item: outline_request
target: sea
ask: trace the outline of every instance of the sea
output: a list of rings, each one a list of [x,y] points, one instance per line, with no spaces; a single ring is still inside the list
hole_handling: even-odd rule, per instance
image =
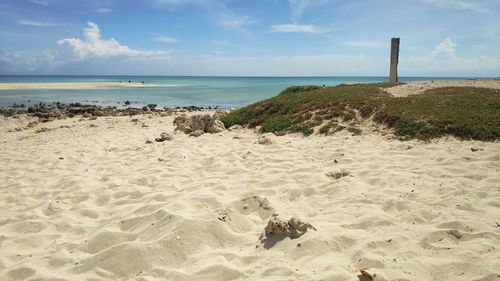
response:
[[[144,88],[111,88],[76,90],[0,90],[0,107],[6,108],[15,104],[28,106],[37,103],[52,103],[56,102],[94,104],[106,106],[123,106],[127,100],[134,108],[150,104],[156,104],[160,107],[166,106],[171,107],[197,106],[227,108],[238,108],[275,96],[289,86],[308,85],[333,86],[344,83],[372,83],[388,81],[388,77],[199,77],[177,76],[0,76],[0,83],[47,83],[70,82],[129,82],[143,82],[151,86]],[[400,77],[401,82],[427,80],[458,80],[469,79],[466,77]]]

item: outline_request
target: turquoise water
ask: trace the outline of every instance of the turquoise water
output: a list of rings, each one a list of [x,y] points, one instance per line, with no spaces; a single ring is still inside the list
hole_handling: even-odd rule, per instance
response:
[[[50,103],[55,102],[69,103],[74,102],[89,103],[114,106],[129,100],[134,107],[152,103],[161,106],[218,106],[224,108],[239,107],[274,96],[287,87],[294,85],[321,85],[332,86],[344,83],[370,83],[387,81],[387,77],[175,77],[153,76],[0,76],[0,83],[4,83],[81,82],[111,82],[126,81],[143,82],[155,85],[154,87],[142,88],[99,89],[83,90],[0,90],[0,107],[6,107],[15,103],[27,105],[40,102]],[[466,78],[404,77],[400,81],[435,80],[460,80]]]

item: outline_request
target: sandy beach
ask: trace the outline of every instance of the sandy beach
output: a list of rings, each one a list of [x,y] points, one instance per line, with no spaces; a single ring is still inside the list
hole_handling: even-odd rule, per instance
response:
[[[443,87],[480,87],[485,88],[500,89],[500,80],[498,79],[483,80],[477,79],[478,80],[471,79],[469,80],[441,80],[421,81],[405,82],[404,84],[394,87],[385,89],[394,96],[397,97],[404,97],[413,94],[418,94],[422,93],[427,90],[432,89]]]
[[[92,82],[70,83],[63,82],[53,83],[0,83],[0,90],[55,90],[57,89],[64,90],[95,89],[102,88],[137,88],[152,87],[155,85],[145,84],[134,82],[130,83],[123,81],[125,82]]]
[[[163,0],[117,1],[6,0],[0,2],[0,254],[0,281],[455,281],[500,281],[500,0],[344,1],[316,0]]]
[[[154,114],[132,117],[99,117],[95,120],[72,118],[29,126],[31,117],[0,118],[0,183],[2,210],[0,221],[0,280],[358,280],[358,269],[365,269],[377,280],[500,280],[500,266],[500,172],[500,146],[498,142],[460,141],[453,138],[443,138],[429,142],[411,141],[402,142],[388,135],[368,131],[359,136],[353,136],[345,130],[331,136],[265,135],[271,144],[259,144],[260,135],[249,129],[226,130],[217,134],[205,134],[197,138],[174,131],[173,122],[175,115],[162,117]],[[288,238],[262,243],[259,239],[273,213],[286,220],[294,216],[315,226],[297,239]],[[162,132],[170,133],[174,139],[160,143],[153,141]]]

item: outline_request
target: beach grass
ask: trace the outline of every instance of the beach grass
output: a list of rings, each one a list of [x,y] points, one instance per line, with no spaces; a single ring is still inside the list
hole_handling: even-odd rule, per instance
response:
[[[359,134],[358,123],[370,120],[377,124],[384,125],[394,130],[394,133],[404,139],[416,139],[427,140],[447,135],[451,135],[461,139],[471,139],[492,141],[500,139],[500,91],[494,89],[467,87],[451,87],[431,89],[421,94],[404,97],[394,97],[383,90],[392,84],[364,84],[346,85],[342,84],[334,87],[296,86],[288,88],[275,97],[261,101],[237,110],[221,119],[227,127],[237,124],[250,127],[260,126],[260,131],[281,134],[289,132],[299,132],[307,136],[312,134],[317,126],[320,134],[327,135],[341,130],[346,127],[352,134]]]

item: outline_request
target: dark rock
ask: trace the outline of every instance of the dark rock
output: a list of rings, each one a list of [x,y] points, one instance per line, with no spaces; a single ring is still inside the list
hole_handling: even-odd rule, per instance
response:
[[[43,127],[41,128],[36,130],[35,132],[38,133],[46,132],[51,130],[53,130],[45,127]]]
[[[155,139],[156,142],[160,142],[169,141],[173,139],[173,137],[171,135],[164,132],[162,133],[161,133],[160,137]]]
[[[49,122],[54,121],[54,118],[50,117],[46,118],[39,118],[39,120],[41,123],[45,123]]]
[[[462,239],[463,236],[462,235],[458,230],[449,230],[447,233],[450,235],[454,236],[457,239]]]
[[[143,108],[134,108],[130,107],[124,108],[118,108],[115,106],[109,106],[105,107],[92,104],[93,105],[77,103],[64,104],[57,102],[48,104],[42,103],[33,104],[25,109],[20,109],[26,106],[23,105],[15,104],[14,107],[4,108],[0,108],[0,115],[16,118],[15,116],[22,114],[43,119],[44,122],[48,122],[57,119],[62,119],[79,115],[89,118],[93,116],[130,116],[148,114],[152,111],[156,112],[161,116],[167,116],[175,113],[174,109],[168,107],[164,107],[161,109],[157,109],[157,104],[150,104]],[[182,110],[187,111],[203,110],[203,107],[190,106]],[[130,105],[131,101],[127,101],[126,104]]]
[[[330,172],[325,175],[328,177],[330,177],[334,179],[339,179],[343,177],[345,177],[349,175],[350,175],[350,173],[346,171],[342,171],[340,172]]]
[[[27,127],[31,128],[34,127],[38,125],[38,122],[37,121],[33,121],[29,123],[28,123]]]
[[[94,116],[104,116],[106,115],[103,110],[95,110],[93,113]]]

